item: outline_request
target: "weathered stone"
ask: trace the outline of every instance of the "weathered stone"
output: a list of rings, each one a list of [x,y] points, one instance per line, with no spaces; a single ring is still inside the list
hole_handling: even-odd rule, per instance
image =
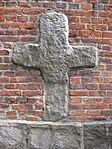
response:
[[[68,125],[64,124],[66,125],[48,125],[33,127],[31,127],[29,133],[30,139],[28,147],[30,149],[81,149],[82,137],[82,127],[73,125]]]
[[[110,124],[108,128],[110,129],[108,129],[109,137],[109,143],[110,149],[112,148],[112,124]]]
[[[68,125],[70,126],[64,125],[66,126],[53,126],[52,129],[54,132],[54,140],[53,144],[50,149],[81,149],[82,141],[82,128],[80,126],[78,127],[74,125]]]
[[[28,131],[29,129],[29,137],[28,148],[31,149],[49,149],[50,145],[51,145],[52,139],[53,135],[52,137],[52,132],[49,126],[45,125],[43,126],[42,125],[35,127],[36,126],[30,127],[29,127]]]
[[[8,126],[9,127],[5,126],[1,126],[0,129],[0,149],[23,149],[25,144],[24,143],[24,139],[23,134],[21,129],[19,128]]]
[[[52,119],[52,121],[60,120],[62,117],[66,117],[67,116],[68,102],[67,94],[68,94],[67,86],[64,82],[63,84],[57,83],[47,83],[49,82],[45,83],[45,106],[46,104],[45,108],[45,112],[46,111],[44,116],[44,120],[48,120]]]
[[[80,123],[76,123],[68,122],[70,123],[54,122],[42,122],[22,121],[2,121],[4,120],[0,121],[0,149],[111,149],[112,147],[112,122],[106,122]]]
[[[105,124],[95,123],[97,124],[88,124],[87,126],[87,123],[84,127],[84,149],[109,149],[111,148],[109,144],[111,144],[112,146],[111,141],[112,138],[109,136],[112,136],[108,134],[110,133],[109,130],[108,122],[107,124],[103,123]],[[110,137],[110,141],[109,139]]]
[[[79,67],[93,67],[97,65],[98,60],[97,49],[93,46],[88,46],[70,45],[68,41],[68,32],[69,34],[68,25],[68,20],[66,16],[66,15],[59,13],[50,11],[45,13],[40,16],[40,36],[38,44],[25,44],[27,45],[20,44],[16,44],[13,51],[12,55],[12,59],[14,63],[19,64],[26,67],[33,67],[41,70],[43,78],[45,82],[45,104],[46,102],[45,109],[45,114],[44,119],[46,120],[50,120],[55,121],[67,116],[67,107],[68,103],[67,99],[68,93],[67,87],[68,81],[68,76],[69,70],[70,68]]]

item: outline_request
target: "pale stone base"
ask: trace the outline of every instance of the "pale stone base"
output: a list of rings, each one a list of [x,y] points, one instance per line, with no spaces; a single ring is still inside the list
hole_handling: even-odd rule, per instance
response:
[[[104,122],[84,123],[66,123],[46,122],[37,122],[17,121],[0,121],[0,149],[112,149],[112,122]]]

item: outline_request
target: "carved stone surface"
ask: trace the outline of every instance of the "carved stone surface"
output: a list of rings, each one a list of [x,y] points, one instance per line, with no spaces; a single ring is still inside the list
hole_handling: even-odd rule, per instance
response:
[[[67,89],[68,79],[68,73],[70,68],[79,67],[92,67],[96,66],[98,61],[97,54],[97,49],[93,46],[70,45],[68,41],[68,20],[66,16],[66,15],[59,13],[50,11],[45,13],[40,16],[40,36],[38,44],[16,44],[14,47],[13,53],[12,55],[12,59],[14,63],[19,64],[26,67],[33,67],[41,70],[43,78],[45,82],[45,86],[46,90],[45,95],[45,115],[44,119],[47,120],[52,120],[54,121],[62,118],[66,116],[67,116],[67,103],[68,105],[67,99],[68,93]],[[52,89],[53,86],[55,90],[53,90],[50,94],[48,93],[50,89]]]
[[[95,123],[97,124],[94,124],[84,125],[84,146],[85,148],[83,149],[108,149],[112,148],[112,125],[108,124],[108,122],[105,126],[105,123],[99,124]]]
[[[16,127],[12,127],[8,126],[9,127],[5,126],[1,126],[0,129],[0,149],[20,149],[24,148],[25,143],[24,140],[23,134],[21,129]]]
[[[7,121],[0,121],[0,149],[112,149],[112,122],[107,122],[79,123],[71,123],[47,122],[42,122],[40,123],[28,121],[19,121],[19,119],[16,123],[16,121],[5,122]]]
[[[81,149],[81,145],[82,139],[81,141],[82,128],[80,127],[76,127],[73,125],[61,125],[63,126],[58,125],[56,126],[52,125],[48,126],[46,124],[43,128],[43,126],[39,126],[37,130],[37,127],[33,127],[30,129],[29,136],[29,141],[28,148],[33,149],[33,148],[36,149]]]

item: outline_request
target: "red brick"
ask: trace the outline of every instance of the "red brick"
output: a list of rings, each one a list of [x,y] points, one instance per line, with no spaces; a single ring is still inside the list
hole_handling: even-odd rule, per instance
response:
[[[87,89],[90,90],[98,90],[98,84],[87,84]]]
[[[98,110],[87,110],[86,113],[86,115],[92,115],[92,116],[96,115],[100,115],[100,111]]]
[[[28,2],[19,2],[18,5],[20,7],[27,7],[28,6]]]
[[[53,4],[54,3],[48,2],[44,2],[43,5],[43,7],[50,8],[52,8]]]
[[[5,24],[1,24],[1,28],[8,29],[10,26],[10,24],[4,23]]]
[[[86,116],[70,116],[71,121],[72,120],[80,121],[84,122],[82,121],[87,121],[89,119],[90,121],[90,115],[89,118]]]
[[[73,97],[75,98],[70,98],[70,102],[79,103],[83,102],[82,101],[82,99],[81,98],[77,98]]]
[[[33,1],[35,2],[30,2],[31,6],[36,7],[41,7],[42,3],[43,2],[37,2]]]
[[[108,83],[112,83],[112,78],[105,78],[105,82]]]
[[[41,117],[39,116],[43,116],[44,113],[41,111],[30,111],[30,114],[34,116]]]
[[[16,72],[16,76],[21,77],[19,76],[24,76],[24,77],[28,75],[28,72],[24,70],[19,70]]]
[[[20,105],[15,104],[11,106],[13,107],[11,108],[18,110],[32,110],[33,109],[32,105],[28,104],[18,104]]]
[[[103,99],[101,98],[95,98],[95,102],[97,102],[98,103],[103,101]]]
[[[4,2],[0,2],[0,7],[3,7],[4,6]]]
[[[104,98],[104,102],[108,103],[112,103],[112,98]]]
[[[74,22],[78,23],[79,22],[79,18],[71,16],[69,18],[68,16],[69,22]]]
[[[10,78],[10,82],[13,83],[23,83],[31,81],[31,80],[26,77],[19,77],[17,78],[13,77],[15,78]]]
[[[107,94],[109,97],[112,97],[112,91],[108,91]]]
[[[89,24],[91,25],[87,25],[87,29],[90,30],[94,30],[92,31],[97,30],[102,30],[100,31],[105,30],[107,29],[107,25],[93,25]]]
[[[3,86],[7,89],[14,89],[14,84],[6,84]]]
[[[35,41],[35,38],[33,37],[22,37],[21,36],[20,41],[23,42]]]
[[[0,30],[0,35],[4,35],[6,33],[2,30]]]
[[[8,36],[4,37],[6,36],[1,36],[0,39],[0,41],[5,42],[17,42],[19,40],[18,37],[13,37],[11,36],[12,37]]]
[[[11,48],[11,44],[7,43],[4,43],[4,48],[9,48],[10,49]]]
[[[112,115],[112,110],[102,110],[101,113],[103,115]]]
[[[15,88],[17,89],[26,90],[27,90],[27,85],[23,84],[16,84]]]
[[[89,92],[87,91],[70,91],[70,95],[73,96],[88,96],[89,94]]]
[[[16,35],[16,31],[14,30],[7,30],[6,33],[6,35]]]
[[[42,103],[42,99],[37,98],[35,97],[36,98],[30,97],[32,98],[27,98],[27,102],[29,103],[33,103],[37,102]]]
[[[21,13],[21,9],[15,8],[0,8],[0,14],[6,14],[4,15],[9,14],[20,14]]]
[[[42,91],[34,91],[30,90],[32,91],[23,91],[23,96],[33,96],[42,95]]]
[[[93,82],[97,83],[101,83],[105,80],[103,78],[99,77],[94,77],[93,80]]]
[[[102,46],[102,49],[107,51],[111,51],[112,50],[112,46],[106,45],[108,46],[103,45],[105,46]]]
[[[16,6],[16,2],[8,2],[7,4],[6,2],[6,7],[15,7]]]
[[[15,75],[13,72],[9,71],[5,71],[4,74],[4,76],[10,77],[14,77]]]
[[[30,19],[31,22],[35,22],[37,18],[36,16],[31,16]]]
[[[112,57],[112,52],[103,52],[101,51],[99,55],[103,57],[107,57],[105,56],[109,57]]]
[[[102,57],[101,59],[100,57],[100,62],[107,63],[107,64],[111,64],[112,63],[112,59],[108,57]]]
[[[73,78],[73,76],[70,80],[71,84],[72,82],[75,83],[80,83],[81,79],[79,78],[75,78],[77,77]]]
[[[84,0],[75,0],[73,2],[81,3],[86,1]]]
[[[112,38],[112,33],[110,32],[103,32],[103,35],[101,36],[108,38]]]
[[[108,27],[108,31],[109,29],[111,32],[112,28],[112,25],[109,25]]]
[[[39,86],[40,85],[34,84],[28,84],[28,89],[31,90],[38,90]]]
[[[21,95],[21,91],[13,90],[2,90],[1,92],[0,90],[0,95],[3,96],[20,96]]]
[[[97,31],[93,31],[91,35],[92,36],[97,37],[101,37],[102,36],[102,32]]]
[[[80,21],[83,23],[90,23],[91,21],[91,19],[89,18],[80,18]]]
[[[88,98],[83,100],[85,101],[83,102],[88,103],[93,103],[94,102],[94,98]]]
[[[92,18],[92,23],[97,24],[102,24],[103,20],[102,18]]]
[[[10,118],[15,117],[16,119],[16,115],[17,116],[15,111],[8,111],[6,114],[7,117]]]
[[[4,16],[0,16],[0,22],[4,22]]]
[[[0,106],[0,108],[5,109],[9,108],[9,104],[3,103],[1,103]]]
[[[81,79],[82,83],[90,83],[92,80],[92,78],[88,78],[90,77],[86,78],[83,78]]]
[[[35,14],[39,14],[43,12],[43,10],[41,9],[24,9],[23,12],[25,14],[33,14],[31,15]]]
[[[107,24],[111,25],[112,23],[112,19],[106,19],[108,18],[104,19],[103,18],[103,23],[106,24]]]
[[[5,101],[9,103],[16,102],[16,98],[11,97],[7,97],[6,96]]]
[[[4,57],[4,63],[10,63],[10,58],[8,57]]]
[[[72,115],[75,115],[80,116],[85,115],[85,110],[77,110],[79,109],[75,110],[72,112]]]
[[[16,22],[16,17],[14,16],[7,16],[6,19],[6,21],[15,22]]]
[[[99,96],[99,92],[97,91],[90,91],[90,96]]]
[[[2,56],[9,55],[9,51],[7,50],[0,50],[0,56]]]
[[[82,109],[82,105],[80,104],[70,104],[70,109],[74,110],[75,109]]]
[[[29,31],[27,30],[17,30],[17,35],[25,35],[29,34]]]
[[[80,36],[85,36],[86,37],[90,36],[91,32],[89,31],[80,31]]]
[[[75,30],[84,30],[85,29],[85,25],[81,24],[71,24],[70,27],[70,29]]]
[[[81,5],[81,9],[87,10],[91,10],[92,8],[91,4],[86,3],[88,4],[83,4]]]
[[[28,19],[28,17],[26,16],[18,16],[17,18],[18,22],[26,22]]]
[[[95,104],[91,105],[91,108],[94,109],[108,109],[109,105],[108,107],[108,104]]]
[[[109,0],[99,0],[99,3],[108,4],[109,4]]]
[[[35,110],[43,110],[44,107],[42,103],[42,105],[40,104],[36,104],[35,106]]]
[[[0,77],[0,82],[3,83],[9,82],[9,78],[4,77]]]
[[[112,85],[110,84],[101,84],[100,87],[101,90],[112,90]]]

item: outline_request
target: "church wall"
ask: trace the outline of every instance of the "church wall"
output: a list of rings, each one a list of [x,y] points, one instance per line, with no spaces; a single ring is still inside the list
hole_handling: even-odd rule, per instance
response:
[[[39,15],[43,12],[48,9],[53,9],[57,11],[57,12],[61,12],[67,15],[69,20],[69,42],[71,43],[84,44],[88,45],[93,44],[99,49],[99,63],[97,67],[93,68],[84,68],[72,69],[69,75],[70,79],[69,90],[70,97],[69,98],[69,121],[86,121],[107,120],[107,121],[112,119],[112,18],[112,0],[61,0],[43,1],[45,0],[37,1],[25,0],[21,1],[11,0],[1,0],[0,3],[0,119],[5,120],[9,119],[12,120],[21,120],[38,121],[42,120],[42,116],[44,113],[44,101],[43,97],[44,91],[44,84],[40,70],[31,69],[16,65],[12,63],[11,58],[14,43],[33,43],[38,40],[39,32]]]

